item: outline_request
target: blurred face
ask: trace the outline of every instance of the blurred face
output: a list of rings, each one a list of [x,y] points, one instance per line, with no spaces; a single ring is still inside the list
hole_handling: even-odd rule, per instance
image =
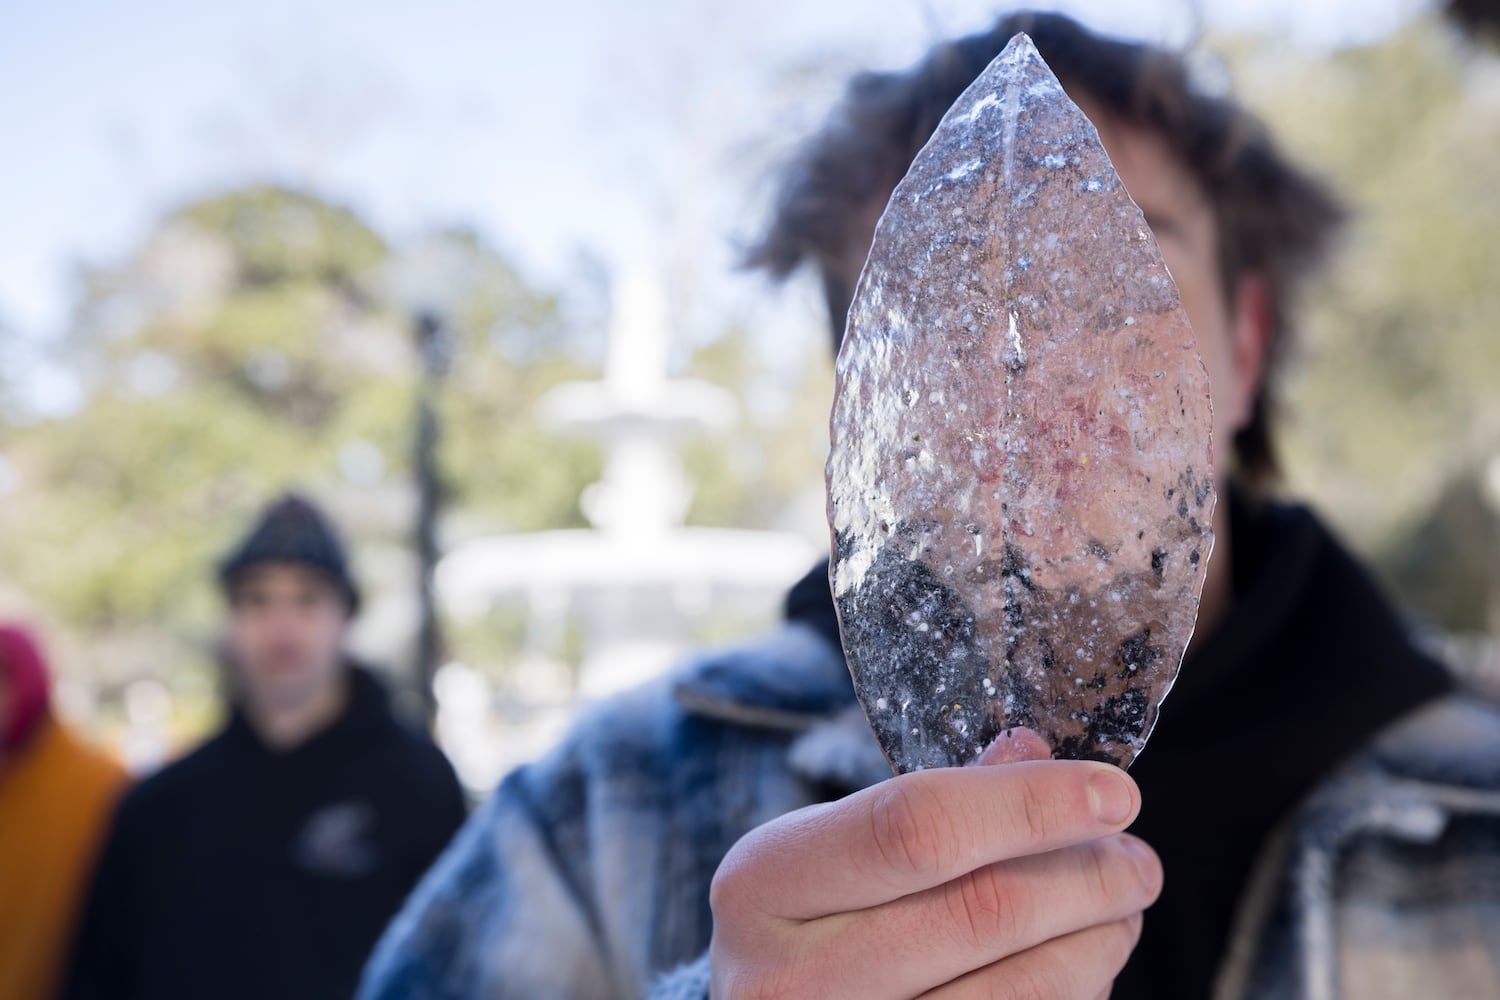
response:
[[[254,705],[271,710],[294,709],[324,695],[340,678],[349,616],[342,594],[322,573],[296,564],[269,564],[248,569],[233,586],[228,635],[232,667],[240,693]]]
[[[1250,277],[1226,291],[1218,259],[1218,227],[1211,205],[1197,181],[1155,134],[1108,116],[1085,99],[1077,102],[1096,124],[1103,143],[1121,179],[1153,231],[1164,260],[1178,288],[1210,380],[1213,404],[1215,467],[1222,484],[1227,468],[1228,447],[1234,433],[1248,424],[1264,366],[1269,330],[1261,285]]]

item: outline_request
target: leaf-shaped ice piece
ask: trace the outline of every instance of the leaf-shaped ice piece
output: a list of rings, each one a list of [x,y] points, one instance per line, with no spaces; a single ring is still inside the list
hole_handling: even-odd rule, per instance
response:
[[[1026,725],[1042,733],[1058,756],[1128,763],[1140,752],[1191,638],[1212,543],[1213,488],[1209,381],[1177,292],[1143,216],[1124,189],[1087,117],[1071,102],[1028,38],[1019,34],[953,106],[894,193],[879,224],[854,300],[839,361],[827,474],[834,555],[831,574],[846,653],[859,697],[895,770],[967,763],[1006,726]]]

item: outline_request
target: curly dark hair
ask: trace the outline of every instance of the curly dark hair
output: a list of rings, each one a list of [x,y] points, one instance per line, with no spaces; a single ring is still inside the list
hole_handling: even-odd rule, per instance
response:
[[[1448,0],[1444,5],[1445,13],[1463,30],[1476,37],[1494,44],[1500,45],[1500,0]]]
[[[914,66],[904,72],[865,72],[854,76],[834,112],[782,170],[770,225],[745,255],[745,263],[783,279],[805,262],[815,266],[821,278],[837,347],[853,293],[850,278],[866,255],[878,212],[950,106],[1018,32],[1026,32],[1067,89],[1090,96],[1107,114],[1157,134],[1200,182],[1214,210],[1219,232],[1219,269],[1228,289],[1243,275],[1257,274],[1267,287],[1272,327],[1271,362],[1283,355],[1290,332],[1290,305],[1301,282],[1325,260],[1345,215],[1340,203],[1321,183],[1285,160],[1258,119],[1236,102],[1196,87],[1184,53],[1094,33],[1069,17],[1053,13],[1023,12],[1005,16],[987,31],[938,45]],[[1273,394],[1269,376],[1254,402],[1251,420],[1233,440],[1239,480],[1252,488],[1275,480],[1278,467],[1270,429]]]

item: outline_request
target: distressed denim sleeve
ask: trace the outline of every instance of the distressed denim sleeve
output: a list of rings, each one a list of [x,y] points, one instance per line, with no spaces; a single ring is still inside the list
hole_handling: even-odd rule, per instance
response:
[[[649,995],[649,1000],[709,1000],[711,974],[708,955],[704,954],[698,960],[684,965],[664,975],[654,983]]]
[[[541,822],[525,767],[507,778],[484,808],[476,812],[419,885],[385,933],[367,965],[359,994],[360,1000],[494,1000],[558,996],[604,999],[618,994],[583,895],[566,874],[551,823]]]

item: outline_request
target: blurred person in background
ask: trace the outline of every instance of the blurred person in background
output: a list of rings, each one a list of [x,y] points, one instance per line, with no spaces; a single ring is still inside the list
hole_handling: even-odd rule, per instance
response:
[[[790,591],[785,627],[755,643],[698,659],[675,677],[593,709],[551,755],[510,775],[418,889],[371,959],[362,995],[368,1000],[426,997],[944,997],[1153,998],[1498,997],[1500,986],[1500,712],[1457,692],[1446,669],[1421,652],[1371,577],[1307,508],[1271,499],[1277,471],[1271,421],[1276,357],[1285,351],[1298,285],[1325,257],[1343,213],[1324,187],[1288,161],[1244,107],[1198,89],[1181,53],[1097,35],[1060,15],[1023,14],[933,50],[909,72],[863,73],[785,171],[772,225],[751,261],[779,276],[811,264],[822,281],[836,345],[876,223],[892,191],[945,112],[1018,31],[1026,31],[1090,118],[1172,270],[1213,383],[1215,437],[1234,446],[1219,469],[1216,539],[1195,640],[1146,750],[1129,776],[1103,763],[1046,760],[1050,749],[1026,729],[990,748],[989,765],[892,776],[855,699],[841,649],[825,564]]]
[[[83,743],[55,717],[50,707],[49,671],[37,643],[23,627],[0,624],[0,997],[17,1000],[41,1000],[54,994],[84,890],[111,813],[127,780],[123,767],[103,753]]]
[[[397,722],[380,681],[347,652],[348,630],[361,602],[341,542],[325,516],[304,497],[279,498],[219,568],[228,608],[226,656],[231,702],[226,728],[190,755],[140,783],[121,804],[94,879],[69,968],[67,998],[261,998],[334,1000],[352,995],[360,968],[383,926],[464,819],[465,805],[455,773],[435,745]]]

